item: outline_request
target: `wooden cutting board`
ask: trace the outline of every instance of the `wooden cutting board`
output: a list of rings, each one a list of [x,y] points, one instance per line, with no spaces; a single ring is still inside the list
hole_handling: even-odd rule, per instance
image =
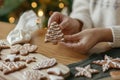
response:
[[[42,60],[46,59],[48,58],[44,56],[39,53],[33,53],[29,54],[29,56],[33,56],[36,57],[36,62],[33,62],[29,64],[25,64],[27,65],[27,67],[18,71],[5,75],[0,71],[0,80],[24,80],[23,77],[23,72],[28,70],[32,70],[32,66],[33,66],[38,62]],[[70,71],[68,67],[62,64],[59,63],[53,67],[57,67],[57,68],[61,69],[64,74],[64,78],[65,77],[69,76],[69,73]],[[8,54],[10,54],[9,51],[10,53],[9,49],[5,49],[1,51],[1,54],[3,57],[7,55]],[[43,73],[47,74],[46,70],[48,69],[44,69],[40,71],[44,72]],[[23,57],[24,57],[24,56],[23,55]],[[1,61],[1,60],[0,59],[0,61]]]

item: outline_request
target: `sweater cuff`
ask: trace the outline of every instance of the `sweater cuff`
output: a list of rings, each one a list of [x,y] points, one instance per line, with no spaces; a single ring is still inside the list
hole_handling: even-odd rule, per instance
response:
[[[113,41],[114,42],[110,43],[112,47],[120,47],[120,26],[113,26],[115,27],[111,27],[111,29],[113,37]]]
[[[92,23],[90,19],[89,20],[89,16],[85,15],[83,15],[71,14],[70,17],[81,21],[83,24],[82,30],[90,28],[92,28]]]

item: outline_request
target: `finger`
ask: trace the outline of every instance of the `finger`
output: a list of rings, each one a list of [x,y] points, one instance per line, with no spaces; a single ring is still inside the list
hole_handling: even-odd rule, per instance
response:
[[[67,41],[79,41],[80,39],[78,32],[77,34],[69,35],[64,35],[64,39]]]
[[[61,14],[58,12],[54,12],[51,16],[48,21],[48,27],[49,27],[51,23],[55,21],[55,22],[60,23],[60,21],[62,14]]]
[[[80,44],[78,43],[70,43],[60,42],[61,45],[71,48],[79,48],[80,46]]]
[[[66,29],[64,28],[68,27],[69,23],[67,19],[63,19],[63,20],[59,25],[61,29]]]

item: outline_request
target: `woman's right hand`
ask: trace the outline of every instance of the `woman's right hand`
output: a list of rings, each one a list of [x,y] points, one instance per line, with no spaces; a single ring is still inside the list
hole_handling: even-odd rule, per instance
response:
[[[82,22],[81,22],[76,19],[71,18],[62,14],[58,12],[54,12],[50,18],[49,19],[48,24],[48,28],[52,22],[56,21],[59,25],[65,35],[70,35],[78,32],[81,31],[82,25],[83,25]]]

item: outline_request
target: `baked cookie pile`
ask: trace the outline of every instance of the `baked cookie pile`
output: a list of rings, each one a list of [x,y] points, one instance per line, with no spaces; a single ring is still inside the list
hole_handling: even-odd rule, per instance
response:
[[[55,22],[51,23],[51,24],[47,31],[45,38],[45,42],[47,43],[48,42],[52,42],[50,43],[56,44],[61,41],[64,41],[64,33],[63,35],[62,31],[59,26],[56,22]]]
[[[120,69],[120,58],[113,58],[109,56],[105,55],[104,58],[104,60],[97,60],[92,62],[92,64],[94,64],[102,66],[102,71],[105,72],[110,69],[112,68],[113,69]],[[75,78],[76,77],[84,76],[88,78],[92,78],[92,74],[95,73],[99,73],[99,71],[95,69],[91,69],[90,66],[91,65],[88,65],[84,67],[75,67],[75,70],[78,72],[75,74]],[[120,71],[111,71],[110,74],[113,79],[120,79]]]
[[[0,71],[2,71],[6,76],[6,74],[10,74],[11,73],[27,67],[26,62],[28,64],[29,63],[37,61],[36,60],[36,58],[32,56],[28,56],[29,54],[35,52],[37,50],[37,46],[35,45],[31,45],[33,44],[26,43],[22,45],[20,44],[16,44],[12,46],[6,41],[8,40],[0,40],[0,50],[1,48],[0,52]],[[10,51],[8,51],[3,54],[1,54],[2,51],[6,49],[8,50]]]
[[[45,59],[42,60],[40,62],[37,57],[33,56],[36,53],[37,47],[36,45],[28,44],[30,43],[21,44],[17,44],[10,46],[8,42],[3,40],[1,40],[0,43],[0,49],[1,47],[0,54],[0,70],[4,75],[8,75],[13,73],[22,69],[24,69],[24,70],[23,73],[23,80],[64,80],[63,74],[64,75],[61,69],[53,67],[57,64],[57,60],[55,58]],[[26,69],[24,68],[30,67],[28,66],[32,63],[35,64],[31,66],[30,69]],[[4,51],[4,50],[9,50],[5,52]],[[46,72],[43,71],[46,70]],[[39,62],[36,61],[38,60]]]

